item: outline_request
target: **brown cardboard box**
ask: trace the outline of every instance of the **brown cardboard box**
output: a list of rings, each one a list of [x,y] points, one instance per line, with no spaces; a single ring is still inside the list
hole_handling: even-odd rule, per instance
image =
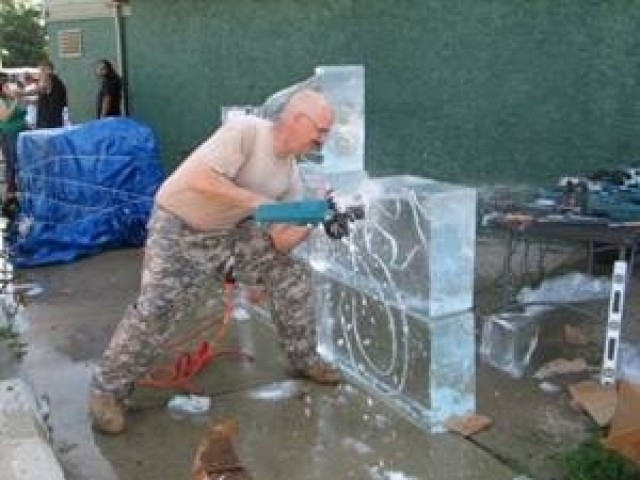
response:
[[[618,397],[617,404],[610,428],[608,437],[602,442],[606,447],[617,451],[640,466],[640,384],[636,384],[623,381],[618,384]]]
[[[617,393],[615,387],[603,387],[598,383],[589,380],[568,386],[573,400],[576,405],[587,412],[596,422],[600,426],[604,426],[608,425],[615,411],[617,400]]]

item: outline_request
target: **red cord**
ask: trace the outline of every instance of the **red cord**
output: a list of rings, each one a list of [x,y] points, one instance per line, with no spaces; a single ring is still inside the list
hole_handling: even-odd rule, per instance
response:
[[[138,386],[157,388],[170,388],[182,391],[186,393],[202,393],[202,388],[192,381],[194,377],[215,359],[224,356],[232,356],[251,361],[255,360],[253,356],[236,349],[232,350],[216,351],[215,347],[224,339],[228,332],[233,316],[233,301],[235,286],[235,281],[224,281],[224,310],[221,324],[216,318],[209,318],[196,328],[188,332],[177,339],[167,343],[166,347],[178,354],[173,364],[154,367],[147,376],[137,382]],[[212,341],[202,340],[197,348],[193,351],[184,351],[183,347],[198,337],[218,323]]]

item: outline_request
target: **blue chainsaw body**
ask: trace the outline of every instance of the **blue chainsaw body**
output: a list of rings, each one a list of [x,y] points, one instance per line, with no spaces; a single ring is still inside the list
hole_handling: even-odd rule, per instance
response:
[[[278,223],[298,225],[302,226],[307,225],[315,225],[320,224],[328,220],[333,216],[335,212],[327,200],[302,200],[304,201],[284,202],[269,204],[264,204],[258,207],[253,215],[254,221],[258,224],[267,224]]]

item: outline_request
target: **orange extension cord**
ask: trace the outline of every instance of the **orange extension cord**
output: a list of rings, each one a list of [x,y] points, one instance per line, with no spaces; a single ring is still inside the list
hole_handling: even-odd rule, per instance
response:
[[[168,388],[177,390],[187,393],[202,393],[203,389],[193,381],[194,377],[218,357],[231,356],[250,361],[256,360],[252,355],[236,350],[223,350],[217,351],[216,348],[226,336],[233,318],[235,281],[227,278],[224,283],[224,308],[222,321],[212,316],[204,321],[201,325],[178,338],[167,343],[164,347],[176,355],[173,363],[154,367],[147,376],[137,382],[137,386],[157,388]],[[183,350],[187,344],[205,336],[213,331],[213,340],[202,340],[196,350],[188,351]]]

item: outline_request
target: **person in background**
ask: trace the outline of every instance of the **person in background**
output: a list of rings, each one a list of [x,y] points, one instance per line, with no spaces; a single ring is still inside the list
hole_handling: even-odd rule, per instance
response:
[[[36,109],[36,128],[53,128],[65,126],[64,112],[67,107],[67,93],[66,86],[55,73],[53,64],[49,60],[45,59],[38,64],[39,72],[39,81],[37,87],[30,94],[37,94]],[[22,93],[23,96],[28,94]]]
[[[96,110],[96,119],[112,116],[121,116],[122,82],[120,77],[116,72],[111,62],[105,59],[101,59],[96,63],[95,72],[96,76],[101,80],[101,85],[97,95]]]
[[[28,128],[33,129],[36,127],[37,110],[37,103],[38,97],[36,93],[38,82],[37,78],[29,72],[24,74],[22,92],[23,99],[26,105],[26,121]]]
[[[3,215],[10,218],[14,216],[17,210],[17,143],[19,133],[27,128],[25,119],[26,113],[25,109],[18,100],[18,89],[17,85],[13,85],[8,81],[8,77],[4,76],[0,78],[0,145],[5,164],[5,172],[6,192],[4,201],[2,207]]]

